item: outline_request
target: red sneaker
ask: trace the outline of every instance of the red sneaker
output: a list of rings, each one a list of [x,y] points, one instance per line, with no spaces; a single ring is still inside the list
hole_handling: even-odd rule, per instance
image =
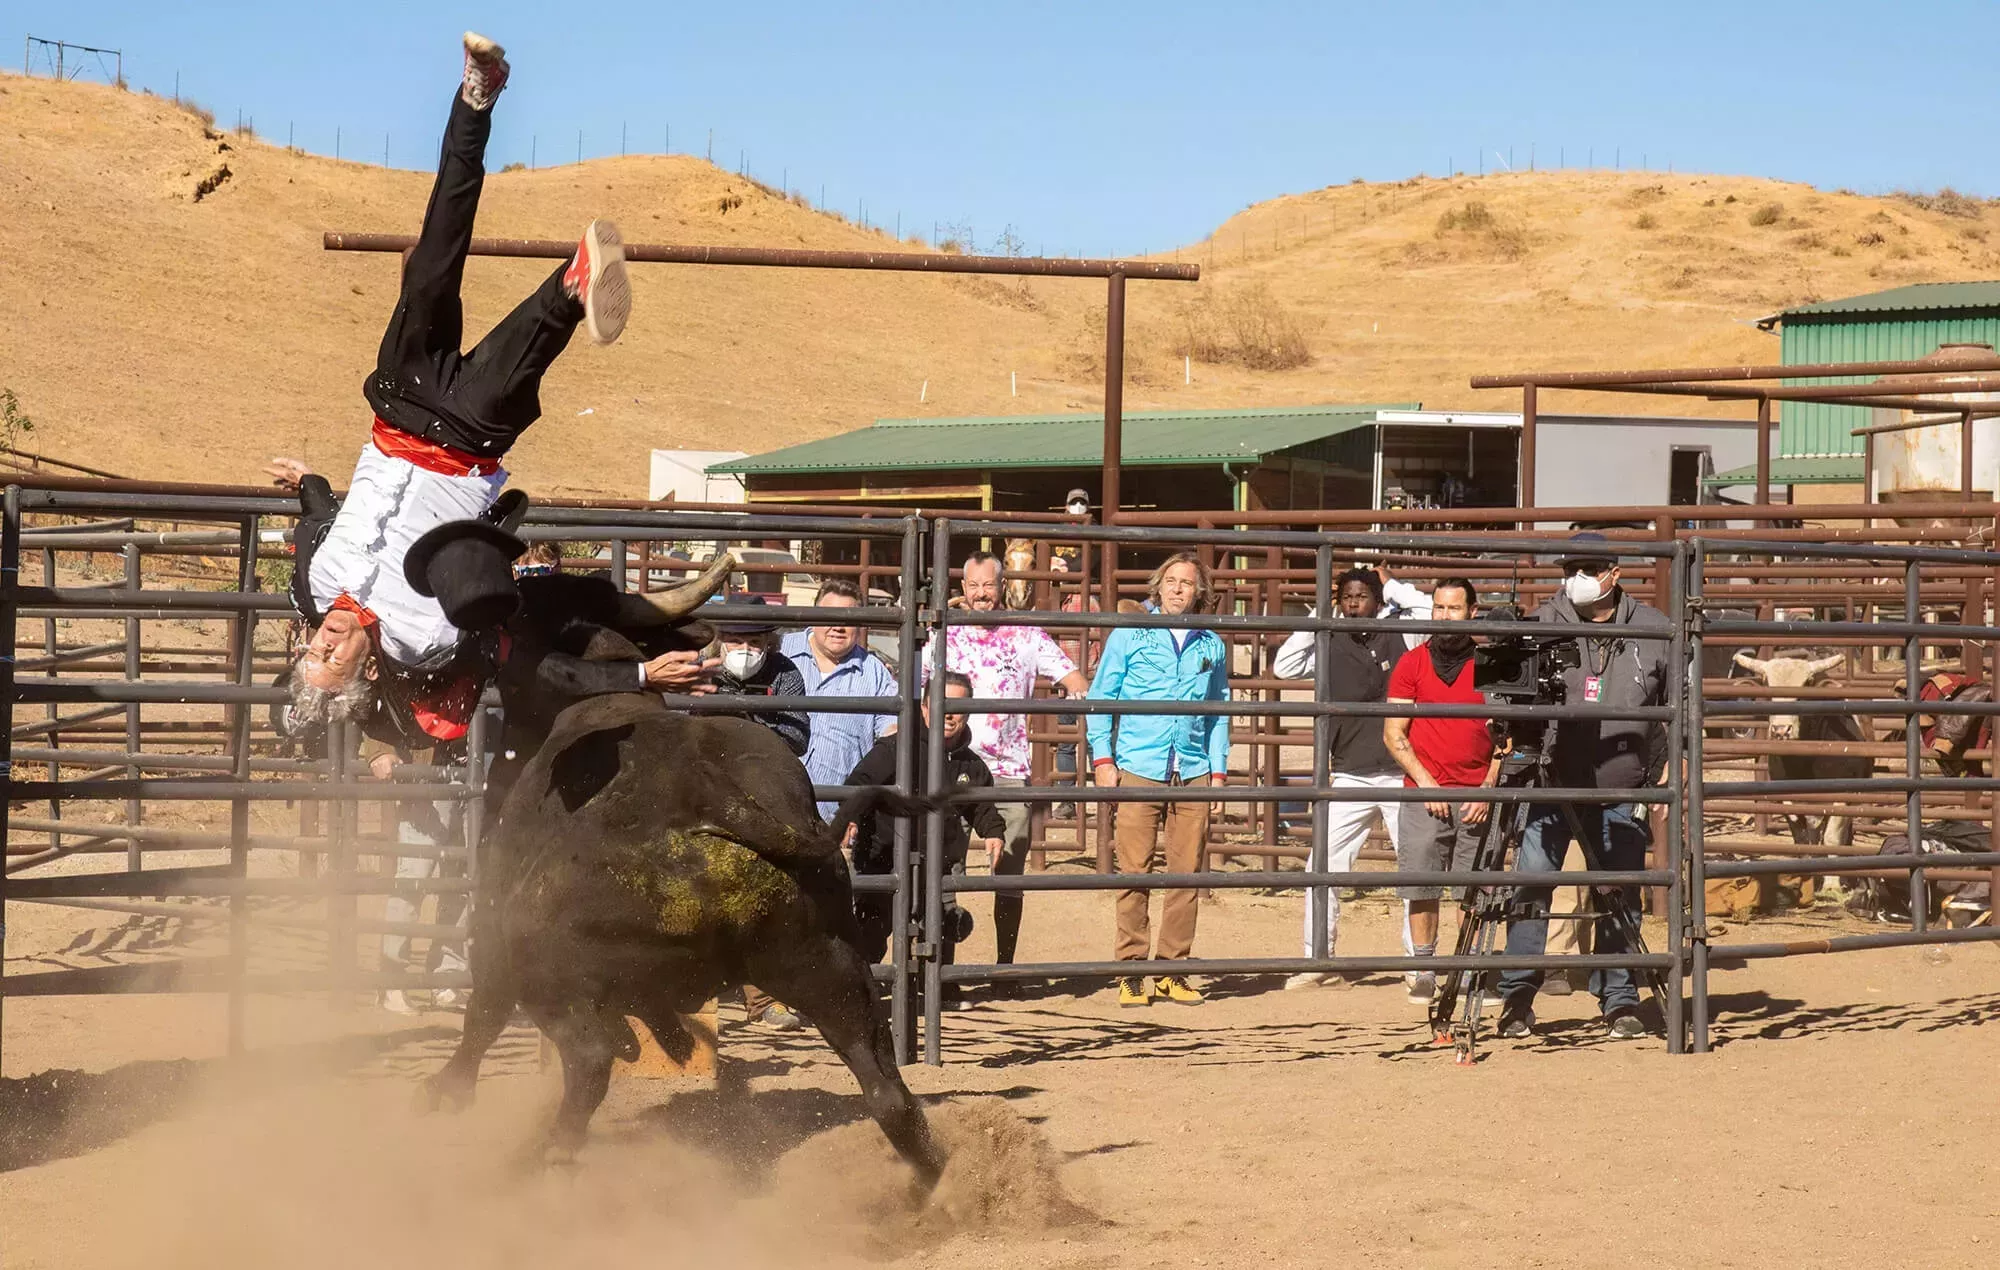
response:
[[[615,224],[605,219],[592,220],[579,241],[577,251],[563,277],[563,290],[584,306],[586,330],[595,343],[610,344],[619,338],[629,316],[631,297],[621,237]]]
[[[506,84],[510,69],[501,46],[484,36],[469,31],[464,34],[465,66],[461,97],[473,110],[488,111]]]

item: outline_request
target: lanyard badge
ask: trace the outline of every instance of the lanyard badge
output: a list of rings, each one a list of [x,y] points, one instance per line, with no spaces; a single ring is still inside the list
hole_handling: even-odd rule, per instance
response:
[[[1583,702],[1589,704],[1599,703],[1601,699],[1602,677],[1598,675],[1587,675],[1583,681]]]

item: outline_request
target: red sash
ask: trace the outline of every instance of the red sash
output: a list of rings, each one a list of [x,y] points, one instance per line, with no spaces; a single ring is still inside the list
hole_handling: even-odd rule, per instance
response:
[[[454,476],[488,476],[500,470],[499,460],[483,459],[470,453],[429,441],[394,427],[378,417],[374,422],[372,440],[377,449],[387,456],[403,460],[427,471]]]

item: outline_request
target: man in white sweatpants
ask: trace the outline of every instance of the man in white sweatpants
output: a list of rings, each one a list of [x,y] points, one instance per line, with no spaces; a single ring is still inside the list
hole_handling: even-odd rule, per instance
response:
[[[1405,651],[1423,642],[1424,636],[1382,631],[1335,634],[1331,642],[1328,695],[1329,701],[1384,702],[1390,673]],[[1335,718],[1332,722],[1332,786],[1360,790],[1402,788],[1402,771],[1384,744],[1379,718]],[[1394,616],[1429,617],[1430,598],[1412,585],[1387,578],[1386,570],[1356,568],[1339,575],[1334,582],[1334,596],[1342,616],[1357,619]],[[1333,872],[1351,871],[1373,823],[1380,822],[1393,847],[1399,849],[1399,802],[1365,800],[1329,802],[1326,869]],[[1298,679],[1314,677],[1317,669],[1313,633],[1299,631],[1285,641],[1272,664],[1278,678]],[[1335,950],[1340,912],[1339,888],[1324,888],[1328,955]],[[1341,976],[1307,971],[1287,978],[1287,989],[1346,984]],[[1313,888],[1308,889],[1303,924],[1304,955],[1312,955]],[[1390,587],[1395,588],[1393,609],[1384,605]],[[1403,938],[1407,950],[1410,942],[1406,918]]]

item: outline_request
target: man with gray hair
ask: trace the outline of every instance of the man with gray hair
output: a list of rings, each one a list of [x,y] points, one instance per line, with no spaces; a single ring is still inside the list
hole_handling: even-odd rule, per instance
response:
[[[1032,698],[1038,677],[1048,679],[1069,697],[1084,697],[1089,685],[1068,656],[1043,628],[1025,624],[978,626],[953,624],[946,628],[946,670],[967,675],[975,698],[1024,700]],[[971,746],[991,771],[995,787],[1025,788],[1030,772],[1031,751],[1027,716],[1019,714],[974,714],[970,716]],[[979,551],[966,558],[960,586],[966,609],[974,614],[998,611],[1004,587],[1004,563],[992,553]],[[1018,875],[1024,871],[1029,850],[1031,819],[1026,803],[999,804],[1004,830],[997,846],[988,846],[989,864],[996,875]],[[1023,907],[1022,895],[996,892],[993,905],[997,963],[1011,965],[1015,956]],[[995,995],[1013,995],[1013,985],[996,985]],[[928,644],[921,662],[927,678],[931,664]]]

